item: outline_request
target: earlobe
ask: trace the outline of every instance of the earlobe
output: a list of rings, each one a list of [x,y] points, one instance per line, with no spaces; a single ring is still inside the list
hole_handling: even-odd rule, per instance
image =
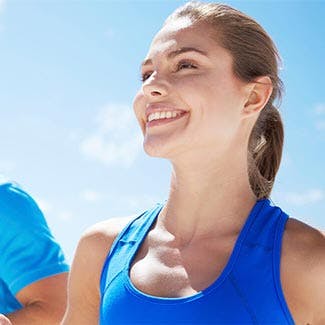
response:
[[[268,101],[271,95],[273,90],[273,86],[270,77],[266,76],[262,76],[257,78],[251,83],[249,85],[247,98],[242,111],[243,116],[247,117],[258,113],[264,108]]]

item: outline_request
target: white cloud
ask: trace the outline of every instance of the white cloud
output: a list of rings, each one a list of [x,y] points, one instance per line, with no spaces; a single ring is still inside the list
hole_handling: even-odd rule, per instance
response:
[[[86,156],[101,163],[108,165],[115,164],[121,164],[129,168],[135,160],[142,147],[142,133],[132,110],[128,105],[114,104],[110,104],[99,111],[95,121],[96,125],[94,132],[82,140],[80,147],[81,152]]]
[[[303,193],[299,193],[293,192],[284,194],[284,198],[287,202],[292,204],[295,205],[300,206],[309,204],[319,202],[325,199],[325,191],[320,189],[310,189]]]
[[[325,132],[325,120],[318,120],[320,121],[316,121],[315,126],[317,130],[323,131],[324,130]]]
[[[73,219],[74,215],[71,211],[67,210],[58,210],[49,200],[44,198],[44,197],[33,196],[34,199],[41,210],[44,214],[46,218],[50,218],[51,219],[54,217],[61,220],[65,221],[69,221]]]
[[[147,194],[139,195],[135,194],[137,195],[120,195],[113,198],[114,199],[114,203],[118,206],[123,206],[123,213],[129,214],[133,214],[135,211],[139,211],[143,210],[143,211],[153,206],[157,203],[164,203],[165,199],[154,195]]]
[[[314,112],[317,117],[316,118],[315,124],[315,128],[320,131],[325,131],[325,118],[324,120],[325,112],[325,103],[317,103],[319,104],[315,105]]]
[[[71,211],[65,210],[66,211],[62,211],[57,214],[57,217],[62,220],[64,221],[68,221],[72,219],[73,217],[73,213]]]
[[[2,13],[4,9],[6,1],[7,0],[0,0],[0,13]]]
[[[36,202],[44,214],[46,214],[52,211],[52,207],[51,203],[47,200],[43,198],[36,197],[36,199],[34,195],[34,198]]]
[[[16,165],[13,161],[5,160],[1,160],[0,163],[0,173],[7,174],[8,174],[15,170],[16,166]]]
[[[106,30],[106,33],[105,33],[108,38],[111,39],[115,36],[115,31],[114,30],[109,28],[109,29]]]
[[[318,115],[325,115],[325,103],[320,103],[316,105],[315,108],[315,113]]]
[[[10,181],[10,179],[9,179],[4,175],[0,174],[0,185],[4,184]]]
[[[89,202],[95,202],[99,201],[104,198],[103,197],[102,193],[100,193],[97,191],[90,189],[86,189],[82,191],[80,195],[83,200]]]
[[[0,0],[0,15],[3,13],[6,5],[6,0]],[[0,34],[4,29],[4,27],[0,21]]]

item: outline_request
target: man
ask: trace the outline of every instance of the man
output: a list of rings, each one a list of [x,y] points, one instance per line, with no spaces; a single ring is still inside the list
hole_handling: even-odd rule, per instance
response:
[[[65,260],[62,250],[52,235],[42,213],[33,199],[25,192],[13,183],[0,183],[0,315],[0,325],[13,323],[13,325],[26,324],[30,325],[39,324],[59,324],[63,316],[66,305],[66,289],[69,267]]]

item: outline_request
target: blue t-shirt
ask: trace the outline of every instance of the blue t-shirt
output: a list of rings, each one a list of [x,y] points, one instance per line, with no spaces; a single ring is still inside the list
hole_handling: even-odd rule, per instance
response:
[[[212,284],[203,290],[193,295],[179,298],[154,296],[141,291],[134,286],[130,278],[129,272],[132,261],[141,244],[150,230],[164,205],[160,203],[137,217],[128,224],[115,240],[108,255],[102,271],[100,286],[101,292],[100,315],[100,324],[128,325],[145,324],[167,325],[188,324],[231,324],[235,325],[252,324],[294,325],[294,321],[287,305],[282,289],[280,279],[280,268],[281,244],[285,225],[289,216],[278,207],[271,204],[269,199],[257,200],[248,216],[237,239],[230,257],[223,270]]]
[[[60,247],[53,237],[50,231],[42,213],[33,199],[25,192],[16,185],[10,183],[0,184],[0,313],[6,314],[20,309],[23,307],[15,297],[20,290],[32,283],[41,279],[60,273],[69,271],[69,267],[67,263]]]

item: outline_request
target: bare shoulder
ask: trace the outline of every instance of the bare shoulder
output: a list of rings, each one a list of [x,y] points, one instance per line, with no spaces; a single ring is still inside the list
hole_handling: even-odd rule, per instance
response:
[[[130,221],[137,216],[133,215],[132,216],[112,218],[95,224],[87,229],[83,234],[79,242],[75,257],[75,259],[79,257],[83,261],[84,258],[92,262],[90,267],[94,267],[93,271],[97,271],[95,273],[99,277],[100,272],[106,257],[114,241],[119,234]]]
[[[298,323],[325,324],[325,271],[325,237],[324,232],[316,229],[305,223],[294,218],[289,218],[286,224],[285,231],[283,237],[281,268],[281,279],[284,292],[289,308]]]
[[[283,238],[283,246],[291,256],[297,258],[297,262],[300,262],[309,267],[314,269],[316,267],[325,262],[325,233],[297,219],[293,218],[289,218],[286,224],[285,230]],[[308,262],[310,264],[305,264]]]
[[[73,261],[69,278],[68,293],[68,307],[62,324],[79,324],[83,323],[92,324],[97,324],[98,320],[99,303],[100,299],[100,277],[102,268],[107,255],[115,239],[128,223],[137,216],[133,215],[128,217],[112,218],[105,221],[97,223],[86,230],[83,234],[78,244]]]
[[[119,234],[130,221],[136,217],[133,214],[132,216],[112,218],[95,224],[87,229],[82,235],[77,248],[75,256],[74,261],[78,262],[78,258],[82,264],[85,258],[88,262],[92,262],[87,266],[93,268],[92,273],[99,275],[100,272],[106,257],[114,241]]]
[[[0,325],[12,325],[12,324],[8,318],[2,314],[0,314]]]
[[[110,248],[106,245],[111,245],[117,236],[132,219],[136,218],[136,215],[130,215],[132,216],[111,218],[101,222],[95,224],[87,229],[83,234],[80,240],[81,243],[86,243],[94,248],[94,246],[100,249],[101,248],[105,249]]]

